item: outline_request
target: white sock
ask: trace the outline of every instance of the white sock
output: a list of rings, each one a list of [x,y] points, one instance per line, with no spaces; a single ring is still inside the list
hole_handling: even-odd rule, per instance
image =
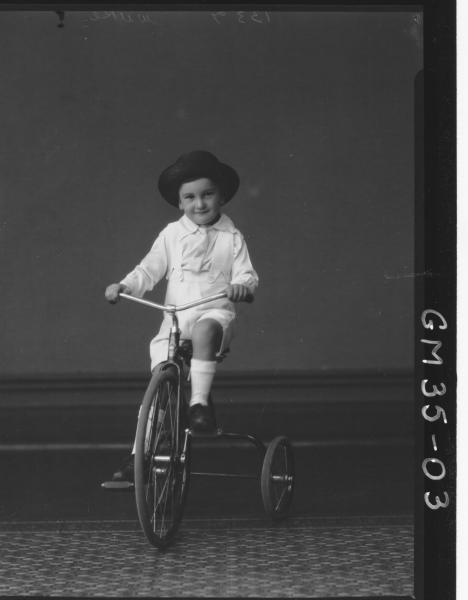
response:
[[[208,405],[208,398],[212,383],[216,370],[217,365],[216,361],[209,361],[196,359],[192,359],[191,364],[191,387],[192,391],[191,395],[190,406],[199,403],[204,405]]]

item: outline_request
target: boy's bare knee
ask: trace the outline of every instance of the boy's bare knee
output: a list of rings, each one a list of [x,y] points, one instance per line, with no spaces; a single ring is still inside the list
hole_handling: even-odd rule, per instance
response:
[[[215,360],[216,354],[221,344],[223,332],[222,326],[216,321],[212,319],[204,319],[196,323],[192,332],[193,354],[193,358],[211,361]]]
[[[192,335],[192,339],[193,343],[201,342],[204,343],[216,342],[220,343],[222,336],[223,332],[222,327],[219,322],[213,319],[203,319],[196,323],[193,330]]]

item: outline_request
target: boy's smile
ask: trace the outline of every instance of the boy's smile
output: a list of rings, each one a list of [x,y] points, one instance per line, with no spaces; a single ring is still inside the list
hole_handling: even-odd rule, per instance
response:
[[[199,226],[208,226],[216,222],[220,215],[221,206],[224,204],[223,196],[218,186],[211,180],[207,178],[202,178],[182,184],[179,190],[179,207],[190,220]]]

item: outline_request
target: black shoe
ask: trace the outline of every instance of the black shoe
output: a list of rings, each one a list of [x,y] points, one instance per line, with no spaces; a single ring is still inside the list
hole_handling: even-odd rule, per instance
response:
[[[134,483],[134,455],[129,455],[123,463],[120,469],[115,472],[112,477],[112,482],[125,482]]]
[[[195,432],[205,433],[206,432],[212,432],[216,427],[216,423],[211,409],[208,405],[204,405],[197,403],[189,407],[189,420],[190,428]]]

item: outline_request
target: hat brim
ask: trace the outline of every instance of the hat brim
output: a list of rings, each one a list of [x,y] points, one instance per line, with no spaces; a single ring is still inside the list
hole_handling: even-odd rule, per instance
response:
[[[201,161],[185,161],[183,162],[179,160],[161,173],[158,183],[158,188],[163,198],[172,205],[178,207],[179,205],[179,189],[182,184],[202,178],[206,178],[210,179],[219,186],[225,203],[230,201],[237,191],[240,183],[239,177],[237,173],[233,168],[226,164],[218,161],[205,162]]]

